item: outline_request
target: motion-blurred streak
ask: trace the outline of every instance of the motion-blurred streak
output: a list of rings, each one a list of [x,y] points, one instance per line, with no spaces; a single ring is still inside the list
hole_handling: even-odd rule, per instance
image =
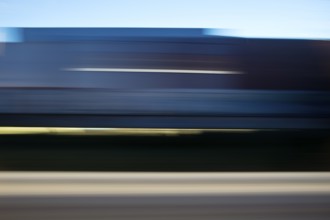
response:
[[[195,70],[175,69],[137,69],[119,68],[69,68],[63,70],[68,71],[73,71],[92,72],[142,72],[161,73],[176,73],[195,74],[241,74],[241,72],[230,71],[214,70]]]
[[[259,131],[256,129],[160,129],[154,128],[150,129],[140,128],[88,128],[50,127],[0,127],[0,135],[13,135],[20,134],[24,135],[29,134],[33,135],[34,134],[62,135],[124,135],[133,135],[137,136],[139,135],[146,136],[169,135],[167,136],[184,135],[188,135],[201,134],[205,132],[211,132],[218,133],[216,132],[239,133],[246,133]]]

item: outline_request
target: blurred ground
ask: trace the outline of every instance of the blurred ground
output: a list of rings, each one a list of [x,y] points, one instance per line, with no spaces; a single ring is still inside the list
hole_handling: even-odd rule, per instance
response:
[[[321,172],[315,173],[221,173],[143,173],[139,172],[129,173],[102,173],[98,172],[90,173],[74,173],[70,172],[62,173],[0,172],[0,179],[2,186],[0,190],[0,211],[1,219],[7,220],[26,219],[71,219],[150,219],[226,219],[230,220],[255,219],[328,219],[330,199],[330,174]]]

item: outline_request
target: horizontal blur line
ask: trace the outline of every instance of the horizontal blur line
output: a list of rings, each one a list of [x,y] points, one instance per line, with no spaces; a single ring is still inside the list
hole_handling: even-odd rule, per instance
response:
[[[169,135],[200,134],[204,132],[218,132],[239,133],[252,132],[259,131],[256,129],[175,129],[143,128],[87,128],[71,127],[73,128],[67,127],[0,127],[0,135],[17,134],[48,134],[55,135],[53,134],[66,135],[149,135],[147,136],[156,135]]]
[[[97,181],[100,180],[124,180],[128,181],[139,180],[170,180],[174,182],[181,180],[194,181],[198,180],[211,181],[220,181],[231,180],[235,181],[264,182],[264,180],[268,180],[284,182],[288,182],[299,181],[299,183],[303,183],[305,181],[310,182],[311,180],[322,181],[330,184],[330,172],[326,171],[314,172],[100,172],[28,172],[24,171],[24,172],[17,171],[13,172],[9,171],[0,171],[0,182],[6,180],[15,180],[20,181],[26,179],[43,180],[41,179],[55,180],[59,179],[76,180],[93,179]]]
[[[138,72],[157,73],[176,73],[195,74],[242,74],[242,72],[234,71],[211,70],[194,70],[174,69],[140,69],[120,68],[66,68],[65,71],[74,71],[93,72]]]
[[[253,195],[277,194],[279,193],[290,194],[330,194],[330,172],[301,173],[297,172],[283,173],[272,173],[268,172],[262,173],[142,173],[109,173],[105,172],[87,173],[71,172],[67,173],[55,172],[0,172],[0,196],[24,196],[51,195],[55,196],[62,195],[155,195]]]

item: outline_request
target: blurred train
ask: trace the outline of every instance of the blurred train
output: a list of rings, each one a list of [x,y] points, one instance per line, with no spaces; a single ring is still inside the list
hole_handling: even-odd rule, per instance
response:
[[[285,128],[326,129],[330,128],[330,41],[321,40],[273,39],[244,38],[208,35],[207,29],[135,28],[19,28],[20,42],[3,43],[0,55],[0,126],[49,126],[72,127],[134,127],[157,128]]]

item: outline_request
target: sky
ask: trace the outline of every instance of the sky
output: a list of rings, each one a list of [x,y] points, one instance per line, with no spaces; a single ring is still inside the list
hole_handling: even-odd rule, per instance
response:
[[[326,39],[330,39],[330,0],[211,0],[0,0],[0,39],[11,35],[7,27],[168,27],[211,28],[216,29],[212,34],[221,34],[226,33],[227,35],[249,37]]]

